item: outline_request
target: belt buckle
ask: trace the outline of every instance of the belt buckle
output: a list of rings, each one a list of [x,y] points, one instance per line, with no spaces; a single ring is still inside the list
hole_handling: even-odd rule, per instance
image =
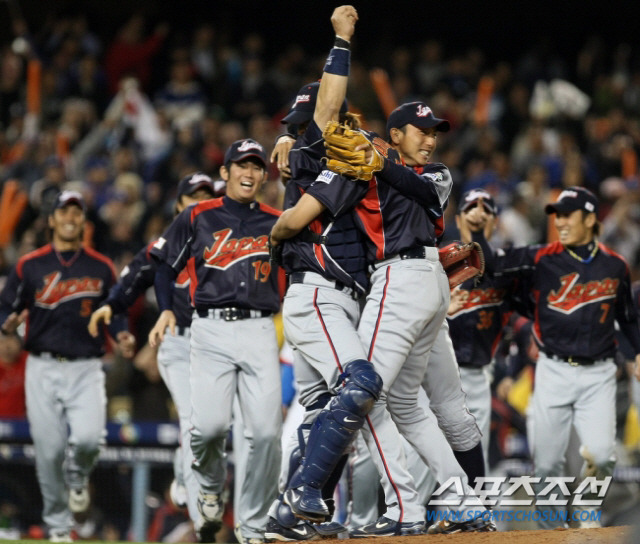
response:
[[[236,321],[240,318],[235,308],[224,308],[223,313],[224,311],[223,316],[225,321]]]
[[[573,360],[573,357],[568,357],[567,360],[570,365],[571,366],[575,367],[580,366],[579,363]]]
[[[54,357],[56,358],[58,362],[67,362],[68,360],[68,358],[63,356],[59,354],[58,354]]]

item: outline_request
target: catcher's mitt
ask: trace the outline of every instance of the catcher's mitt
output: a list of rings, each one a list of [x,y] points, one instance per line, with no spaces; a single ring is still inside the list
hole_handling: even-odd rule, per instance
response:
[[[324,129],[323,134],[327,157],[326,162],[327,168],[339,174],[367,181],[373,177],[374,173],[382,170],[384,163],[384,157],[362,131],[352,129],[335,121],[329,121]],[[372,152],[371,160],[367,163],[365,149],[355,150],[360,144],[370,148]]]
[[[450,288],[452,289],[467,280],[483,274],[485,266],[484,257],[481,246],[475,242],[465,243],[459,242],[455,242],[439,249],[439,255],[440,261],[448,277]]]

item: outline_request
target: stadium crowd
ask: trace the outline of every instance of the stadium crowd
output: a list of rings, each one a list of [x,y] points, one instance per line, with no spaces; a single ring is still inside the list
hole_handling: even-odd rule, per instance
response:
[[[18,258],[46,242],[46,218],[56,194],[65,187],[81,191],[88,205],[85,242],[114,260],[119,271],[144,246],[161,234],[173,217],[177,182],[186,175],[199,170],[218,180],[226,147],[240,138],[254,138],[270,152],[283,127],[280,122],[301,85],[320,77],[325,56],[312,56],[295,39],[274,56],[266,55],[266,35],[251,33],[233,41],[212,22],[203,21],[187,35],[165,23],[153,26],[150,19],[138,13],[122,23],[115,35],[106,35],[80,13],[51,18],[39,28],[29,28],[23,19],[12,20],[13,35],[0,38],[0,276],[5,276]],[[439,137],[438,157],[452,172],[454,187],[444,238],[458,238],[453,214],[458,197],[474,187],[490,191],[501,211],[493,245],[543,243],[554,236],[543,207],[566,186],[582,185],[600,196],[601,240],[628,260],[634,280],[640,280],[640,187],[638,159],[640,148],[640,50],[628,44],[608,45],[597,36],[589,36],[573,59],[560,57],[549,42],[539,41],[518,57],[489,58],[480,46],[460,51],[445,41],[430,39],[411,47],[400,45],[373,60],[355,42],[348,93],[350,110],[361,114],[364,126],[384,135],[385,113],[369,74],[374,67],[384,69],[397,104],[422,99],[451,124],[451,131]],[[108,393],[112,400],[110,418],[166,421],[171,416],[169,397],[145,340],[158,313],[151,293],[132,308],[129,321],[140,347],[133,367],[113,356],[108,361]],[[259,200],[281,210],[284,189],[273,163]],[[0,400],[9,398],[9,387],[20,385],[3,361],[0,365]],[[0,360],[15,357],[17,365],[24,365],[24,357],[0,353]],[[1,417],[18,417],[22,414],[6,412]]]

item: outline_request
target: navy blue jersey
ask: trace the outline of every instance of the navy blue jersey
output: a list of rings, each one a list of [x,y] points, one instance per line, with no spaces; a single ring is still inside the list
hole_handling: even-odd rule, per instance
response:
[[[177,274],[186,267],[190,283],[189,290],[192,303],[196,308],[212,308],[234,307],[279,312],[280,302],[278,279],[278,267],[273,267],[269,261],[268,236],[281,212],[258,202],[243,204],[226,197],[207,200],[190,206],[178,215],[159,240],[154,243],[150,254],[155,258],[168,263]]]
[[[508,303],[509,294],[511,290],[511,280],[499,281],[486,274],[481,277],[465,281],[460,287],[465,296],[463,306],[453,314],[447,316],[450,333],[458,364],[464,366],[482,367],[490,363],[500,340],[505,326],[512,312]]]
[[[305,192],[314,197],[326,207],[325,211],[319,216],[298,236],[284,241],[283,252],[283,266],[287,272],[302,271],[313,271],[330,280],[336,280],[364,294],[368,286],[366,251],[363,234],[356,226],[350,210],[366,194],[368,183],[345,178],[325,169],[322,160],[324,153],[322,134],[316,123],[312,121],[305,133],[296,142],[290,153],[290,164],[293,178],[288,182],[285,192],[284,208],[288,209],[294,206]],[[317,235],[325,236],[323,243],[315,243],[308,235],[308,230]]]
[[[118,283],[113,286],[105,303],[110,305],[114,314],[124,312],[150,287],[154,284],[157,262],[149,255],[154,243],[140,250],[128,265],[123,268]],[[174,285],[172,308],[178,327],[190,327],[193,309],[190,302],[189,293],[190,278],[185,268],[178,275]]]
[[[614,321],[618,322],[631,341],[636,353],[640,352],[637,312],[632,300],[629,269],[623,258],[602,244],[598,244],[598,250],[590,262],[582,262],[571,256],[559,241],[545,245],[510,249],[496,256],[493,265],[497,277],[508,275],[518,275],[531,287],[532,303],[533,332],[540,349],[546,353],[566,358],[571,356],[598,359],[614,356],[616,349]]]
[[[355,208],[356,221],[368,238],[368,259],[373,262],[391,257],[404,250],[420,246],[435,246],[444,232],[444,213],[452,185],[451,175],[447,167],[439,163],[429,163],[422,167],[409,168],[403,165],[396,157],[397,153],[383,140],[374,133],[363,131],[379,152],[388,158],[383,169],[370,180],[367,193]]]
[[[107,296],[110,288],[115,282],[115,272],[111,260],[90,248],[81,248],[77,252],[73,251],[59,253],[49,244],[22,257],[12,271],[0,296],[0,318],[3,322],[10,313],[29,309],[24,341],[25,349],[33,353],[49,352],[72,358],[88,358],[101,356],[104,352],[104,336],[102,331],[96,339],[90,335],[87,328],[91,314]]]

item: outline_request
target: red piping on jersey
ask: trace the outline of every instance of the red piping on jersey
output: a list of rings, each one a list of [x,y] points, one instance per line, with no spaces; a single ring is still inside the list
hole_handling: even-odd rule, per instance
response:
[[[601,243],[598,243],[598,247],[600,251],[601,251],[605,254],[619,258],[620,260],[624,262],[626,269],[628,275],[630,272],[628,263],[626,259],[620,254],[614,251],[610,248]]]
[[[258,203],[259,209],[264,212],[273,215],[278,216],[282,215],[282,211],[276,209],[263,203],[259,202]]]
[[[366,419],[374,439],[387,476],[396,494],[400,511],[399,522],[402,522],[404,517],[404,509],[402,499],[396,484],[393,479],[388,467],[384,454],[380,445],[374,428],[368,415]],[[385,284],[374,331],[369,351],[368,358],[371,362],[377,335],[382,317],[383,310],[388,288],[390,275],[390,267],[387,267]]]
[[[325,269],[325,262],[323,253],[321,245],[317,244],[313,244],[313,251],[317,261],[324,271]],[[322,222],[318,219],[314,219],[308,226],[311,231],[319,235],[323,234],[322,233]]]
[[[52,251],[52,244],[47,244],[40,248],[28,253],[19,259],[16,266],[16,271],[19,277],[22,279],[22,269],[25,262],[44,255]]]
[[[339,356],[335,348],[334,344],[328,331],[326,325],[319,308],[317,302],[318,288],[314,288],[313,305],[316,312],[321,325],[330,347],[334,357],[336,363],[338,368],[341,373],[343,372],[343,368],[340,362]]]
[[[115,268],[111,259],[93,249],[89,247],[83,246],[83,248],[88,255],[107,264],[111,271],[113,276],[114,280],[116,279],[116,275]]]
[[[543,256],[556,254],[561,253],[564,249],[563,245],[559,242],[553,242],[539,249],[536,253],[534,259],[534,263],[537,264]]]
[[[497,335],[492,344],[491,349],[491,356],[494,357],[499,343],[502,337],[504,328],[505,328],[513,312],[505,312],[502,317],[501,322],[500,331]]]
[[[377,182],[374,176],[369,184],[369,188],[366,195],[358,204],[355,209],[369,238],[376,245],[376,259],[380,260],[384,259],[385,242],[384,235],[384,227],[381,209],[381,205],[377,190]]]
[[[187,271],[190,278],[189,292],[190,292],[191,303],[195,306],[195,292],[198,285],[198,280],[195,265],[195,257],[190,257],[187,261],[185,268]]]
[[[190,218],[192,222],[200,213],[212,209],[217,208],[223,205],[223,197],[213,199],[205,200],[198,203],[192,208]]]
[[[541,334],[539,318],[538,306],[540,295],[540,290],[533,290],[533,293],[535,301],[535,308],[533,325],[532,330],[533,334],[537,341],[539,346],[543,346],[544,345],[541,340]]]

